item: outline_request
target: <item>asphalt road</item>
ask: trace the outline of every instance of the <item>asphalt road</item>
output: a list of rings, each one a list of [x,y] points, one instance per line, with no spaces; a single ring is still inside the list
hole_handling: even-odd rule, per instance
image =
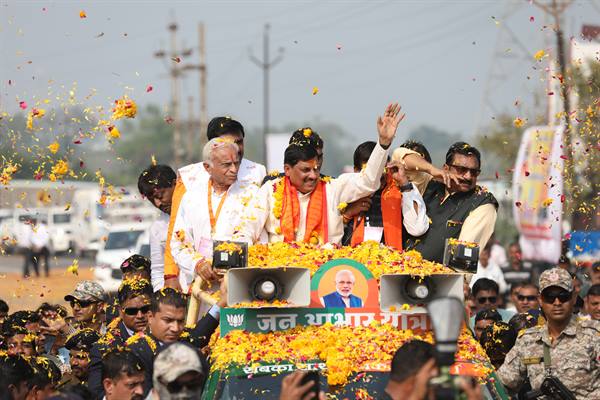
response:
[[[7,254],[3,255],[0,255],[0,273],[22,273],[22,270],[24,262],[24,256],[20,254]],[[50,256],[49,258],[50,270],[65,269],[72,264],[75,258],[79,258],[79,264],[93,265],[93,259],[86,258],[82,260],[81,258],[68,254],[62,254],[57,256]]]

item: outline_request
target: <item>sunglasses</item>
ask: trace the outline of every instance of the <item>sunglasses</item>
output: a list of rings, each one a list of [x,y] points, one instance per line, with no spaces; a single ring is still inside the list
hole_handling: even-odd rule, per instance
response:
[[[472,176],[473,176],[477,177],[481,172],[481,170],[479,169],[470,168],[458,165],[450,164],[449,166],[454,168],[458,173],[460,175],[464,175],[468,172],[470,172]]]
[[[138,314],[140,311],[143,315],[144,314],[148,313],[150,311],[151,307],[150,305],[144,305],[144,306],[137,308],[139,307],[130,307],[124,308],[124,313],[130,316],[134,316]]]
[[[182,392],[185,388],[190,391],[195,391],[199,389],[203,384],[203,379],[194,379],[193,381],[185,382],[180,382],[174,381],[169,383],[165,385],[169,393],[173,394]]]
[[[542,293],[542,299],[545,303],[552,304],[554,303],[556,299],[558,299],[560,303],[565,303],[572,299],[572,294],[566,291],[562,291],[557,293],[548,292]]]
[[[70,305],[73,309],[75,306],[76,305],[80,307],[80,308],[84,308],[88,307],[93,304],[98,303],[95,301],[84,301],[76,300],[72,300],[70,301]]]
[[[528,302],[532,302],[536,300],[537,296],[532,295],[530,296],[521,295],[517,295],[517,297],[519,301],[523,301],[527,300]]]
[[[480,304],[484,304],[487,302],[488,302],[492,304],[496,303],[497,299],[497,296],[491,296],[487,297],[481,297],[477,298],[477,302]]]

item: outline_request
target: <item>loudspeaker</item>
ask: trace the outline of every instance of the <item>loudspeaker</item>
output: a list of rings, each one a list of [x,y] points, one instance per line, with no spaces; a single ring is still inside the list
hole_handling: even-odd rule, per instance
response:
[[[388,311],[392,306],[397,310],[401,310],[404,304],[412,305],[411,312],[427,312],[423,306],[435,299],[449,296],[458,297],[462,302],[463,298],[463,274],[439,274],[422,277],[405,274],[385,274],[380,276],[380,290],[379,294],[380,306],[383,311]]]
[[[460,242],[454,239],[446,239],[444,252],[443,263],[446,266],[462,272],[472,273],[476,273],[478,264],[479,254],[479,247],[477,244],[473,243]]]
[[[255,301],[260,301],[271,302],[275,300],[287,302],[289,307],[305,307],[309,305],[310,301],[310,274],[309,269],[297,267],[259,268],[251,267],[249,268],[234,268],[227,271],[228,285],[227,302],[228,306],[233,306],[237,304]]]
[[[247,260],[248,246],[246,242],[223,241],[213,241],[213,269],[226,270],[230,268],[242,268],[247,267]]]

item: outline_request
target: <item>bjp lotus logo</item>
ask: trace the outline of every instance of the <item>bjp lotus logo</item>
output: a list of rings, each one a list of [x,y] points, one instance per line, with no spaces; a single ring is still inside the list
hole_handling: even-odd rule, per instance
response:
[[[227,315],[227,321],[230,326],[234,328],[238,328],[239,327],[243,324],[244,320],[244,315],[242,314],[229,314],[231,315]]]

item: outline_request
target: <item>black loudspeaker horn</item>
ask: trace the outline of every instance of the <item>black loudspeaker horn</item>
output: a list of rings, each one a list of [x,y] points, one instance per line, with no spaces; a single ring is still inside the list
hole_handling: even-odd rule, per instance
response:
[[[418,276],[412,276],[408,274],[385,274],[380,277],[380,306],[382,310],[387,311],[391,309],[401,310],[404,304],[410,304],[412,312],[426,312],[424,306],[433,300],[438,298],[452,296],[463,300],[463,274],[439,274],[422,277]]]
[[[269,307],[268,302],[279,301],[284,302],[287,307],[307,307],[310,303],[310,274],[309,269],[297,267],[259,268],[249,267],[251,268],[234,268],[227,271],[228,285],[227,301],[228,306],[255,301],[262,301],[267,303],[263,307]]]

